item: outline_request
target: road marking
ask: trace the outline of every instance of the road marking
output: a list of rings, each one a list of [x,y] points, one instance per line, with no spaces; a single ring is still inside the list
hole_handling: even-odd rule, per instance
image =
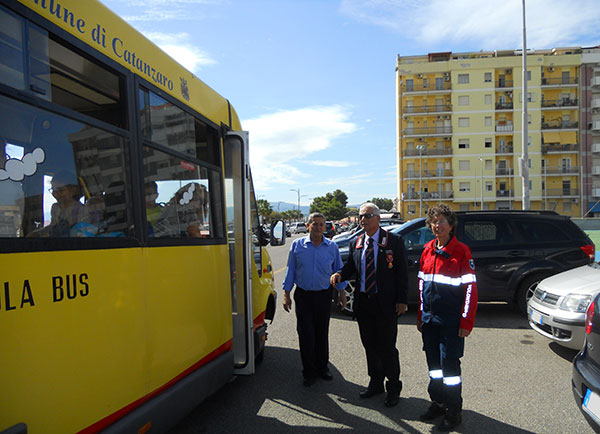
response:
[[[286,270],[287,267],[283,267],[278,270],[274,271],[273,275],[274,273],[274,275],[279,273],[285,270]]]

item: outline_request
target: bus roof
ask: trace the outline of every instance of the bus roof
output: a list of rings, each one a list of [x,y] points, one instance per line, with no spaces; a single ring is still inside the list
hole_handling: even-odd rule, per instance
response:
[[[18,0],[33,11],[57,25],[90,47],[100,52],[156,86],[217,124],[225,123],[235,130],[242,129],[236,113],[229,105],[228,101],[177,62],[98,0],[56,0],[52,3],[48,0]],[[231,126],[230,123],[230,107],[231,109]]]

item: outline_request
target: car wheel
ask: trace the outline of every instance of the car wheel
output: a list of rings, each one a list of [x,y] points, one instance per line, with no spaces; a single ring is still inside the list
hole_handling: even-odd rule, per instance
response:
[[[527,315],[527,303],[534,293],[540,281],[547,277],[546,275],[540,275],[527,276],[521,283],[518,289],[516,296],[516,304],[520,312]]]
[[[344,312],[349,315],[354,313],[354,297],[356,281],[352,280],[347,282],[349,283],[348,284],[345,289],[346,293],[347,303],[344,309]]]

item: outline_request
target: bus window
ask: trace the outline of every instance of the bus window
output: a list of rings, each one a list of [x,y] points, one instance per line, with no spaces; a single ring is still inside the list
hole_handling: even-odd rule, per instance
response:
[[[31,23],[0,9],[0,63],[8,68],[9,74],[0,73],[0,81],[18,89],[24,89],[37,97],[42,98],[70,109],[122,128],[126,128],[126,118],[121,101],[121,79],[114,73],[74,51],[61,42],[50,38],[47,32]],[[23,71],[29,71],[27,77]]]
[[[223,237],[222,230],[222,224],[215,224],[215,220],[220,221],[220,206],[214,206],[213,201],[218,200],[213,187],[218,184],[220,178],[217,172],[149,147],[144,147],[144,162],[147,227],[147,233],[150,238],[214,238]]]
[[[217,132],[193,116],[152,92],[141,88],[139,94],[141,111],[140,115],[143,134],[146,139],[199,160],[220,167],[220,162]]]
[[[128,176],[129,170],[127,143],[123,138],[94,127],[0,96],[0,166],[0,233],[5,237],[65,237],[126,236],[133,227],[133,220]]]

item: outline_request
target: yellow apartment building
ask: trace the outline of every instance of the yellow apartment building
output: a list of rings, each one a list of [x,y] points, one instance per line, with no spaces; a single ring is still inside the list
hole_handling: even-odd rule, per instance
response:
[[[576,47],[529,51],[527,59],[527,95],[523,96],[521,51],[502,51],[455,53],[449,52],[412,56],[398,56],[396,70],[397,113],[398,209],[405,219],[421,216],[434,204],[445,203],[455,210],[485,210],[522,209],[522,179],[518,162],[522,155],[523,97],[527,98],[527,128],[530,210],[553,210],[561,214],[580,217],[598,198],[593,197],[594,188],[592,152],[594,141],[598,141],[598,152],[600,157],[600,118],[597,138],[591,137],[586,168],[582,167],[581,130],[581,112],[589,110],[580,99],[580,78],[584,49]],[[591,70],[586,79],[590,85],[597,79],[600,91],[600,68]],[[586,191],[582,188],[583,168],[590,181]]]

